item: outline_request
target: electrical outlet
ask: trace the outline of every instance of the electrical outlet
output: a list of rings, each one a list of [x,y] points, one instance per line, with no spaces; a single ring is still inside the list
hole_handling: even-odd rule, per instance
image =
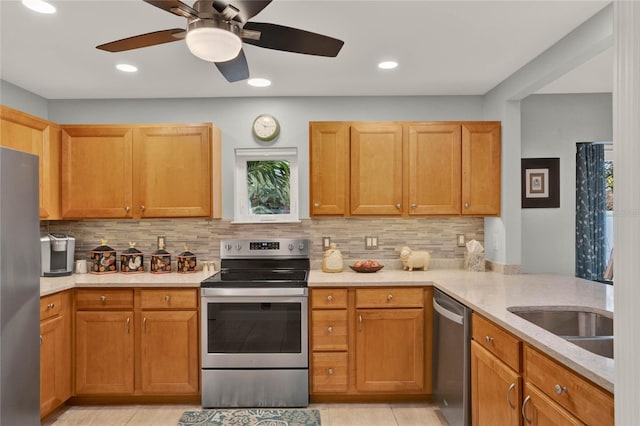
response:
[[[365,236],[365,250],[374,250],[378,248],[378,237],[376,236]]]
[[[158,249],[162,249],[166,247],[166,243],[165,236],[158,236],[157,239],[157,245]]]
[[[457,241],[457,245],[458,247],[462,247],[465,246],[465,235],[463,234],[457,234],[456,241]]]
[[[330,248],[331,242],[331,238],[327,236],[323,237],[322,238],[322,246],[323,250],[326,250]]]

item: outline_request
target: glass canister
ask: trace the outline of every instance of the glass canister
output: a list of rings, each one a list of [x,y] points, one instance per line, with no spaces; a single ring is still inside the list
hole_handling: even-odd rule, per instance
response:
[[[164,249],[164,245],[160,244],[158,249],[151,255],[150,272],[153,273],[167,273],[171,272],[171,254]]]
[[[90,256],[91,264],[90,273],[95,274],[102,274],[115,273],[117,272],[116,259],[116,251],[107,245],[107,240],[103,239],[100,245],[90,252]]]
[[[196,256],[190,251],[186,244],[183,249],[186,250],[177,256],[177,273],[186,273],[197,272],[196,260]]]
[[[144,272],[144,258],[143,253],[139,250],[135,248],[136,242],[129,242],[129,248],[121,253],[120,271],[124,273],[140,273]]]

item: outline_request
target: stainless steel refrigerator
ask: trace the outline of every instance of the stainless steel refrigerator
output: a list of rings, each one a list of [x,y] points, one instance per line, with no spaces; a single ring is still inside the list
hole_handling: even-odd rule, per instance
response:
[[[37,156],[6,148],[0,146],[0,353],[0,426],[18,425],[25,426],[40,425],[39,406],[40,400],[39,289],[40,258],[39,235],[39,171]]]

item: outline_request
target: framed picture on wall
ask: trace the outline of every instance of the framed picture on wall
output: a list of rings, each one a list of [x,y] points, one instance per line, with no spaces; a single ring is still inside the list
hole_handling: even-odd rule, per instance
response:
[[[560,199],[559,194],[560,190],[559,173],[559,158],[530,158],[526,159],[521,159],[521,208],[560,208]]]

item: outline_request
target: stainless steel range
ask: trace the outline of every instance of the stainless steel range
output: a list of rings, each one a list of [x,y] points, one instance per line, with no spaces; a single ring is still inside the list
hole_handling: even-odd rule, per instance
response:
[[[220,244],[221,271],[201,282],[202,312],[202,407],[302,407],[308,405],[308,303],[309,241],[304,239],[247,239],[241,240],[222,240]]]

